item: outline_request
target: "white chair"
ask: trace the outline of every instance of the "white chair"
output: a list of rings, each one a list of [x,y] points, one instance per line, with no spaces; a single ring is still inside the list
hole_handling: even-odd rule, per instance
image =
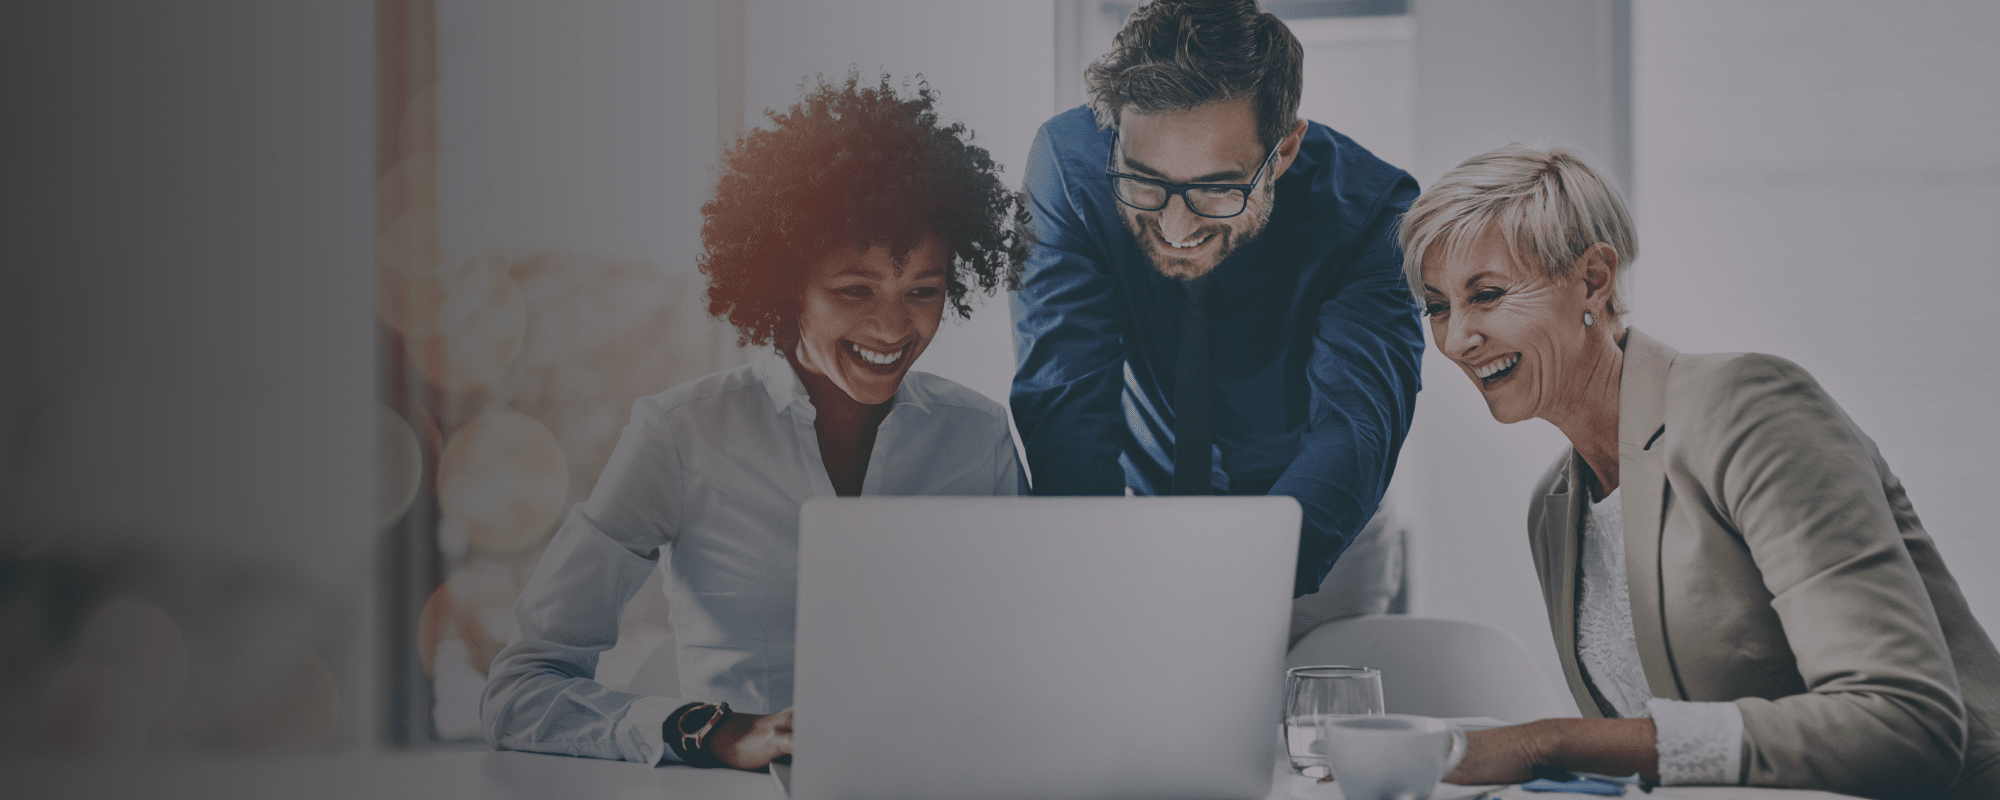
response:
[[[1396,517],[1389,500],[1385,496],[1376,513],[1335,562],[1317,592],[1293,600],[1289,642],[1294,644],[1313,628],[1332,620],[1371,614],[1397,613],[1403,610],[1395,605],[1406,584],[1406,542],[1409,537],[1408,526]]]
[[[1561,700],[1520,642],[1501,629],[1475,622],[1385,613],[1334,620],[1315,627],[1295,643],[1287,655],[1286,667],[1313,665],[1365,666],[1380,669],[1386,712],[1441,717],[1491,717],[1514,724],[1550,717],[1578,715],[1571,703]]]

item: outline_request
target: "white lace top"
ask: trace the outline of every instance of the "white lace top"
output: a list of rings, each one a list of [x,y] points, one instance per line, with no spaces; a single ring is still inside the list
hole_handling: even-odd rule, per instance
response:
[[[1690,702],[1652,697],[1639,657],[1630,604],[1619,490],[1613,490],[1604,500],[1591,503],[1584,517],[1582,552],[1582,584],[1577,611],[1578,661],[1594,686],[1620,717],[1653,717],[1656,728],[1659,773],[1663,784],[1735,784],[1740,773],[1743,723],[1739,708],[1732,702]]]

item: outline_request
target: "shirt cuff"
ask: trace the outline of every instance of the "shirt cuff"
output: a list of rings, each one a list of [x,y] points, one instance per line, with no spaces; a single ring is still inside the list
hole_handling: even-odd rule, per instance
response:
[[[1648,712],[1655,722],[1660,784],[1667,785],[1719,784],[1736,785],[1741,771],[1743,722],[1739,707],[1734,702],[1692,702],[1655,698],[1647,701]]]
[[[649,696],[636,699],[623,717],[619,737],[621,746],[633,749],[638,757],[630,760],[656,765],[681,763],[665,740],[664,725],[668,717],[682,704],[670,698]]]

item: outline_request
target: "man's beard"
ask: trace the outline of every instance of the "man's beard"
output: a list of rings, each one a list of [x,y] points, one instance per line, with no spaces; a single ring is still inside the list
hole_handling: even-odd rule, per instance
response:
[[[1213,255],[1199,260],[1174,256],[1159,227],[1159,212],[1148,212],[1143,215],[1121,207],[1120,218],[1139,244],[1148,261],[1163,275],[1180,280],[1193,280],[1210,272],[1233,252],[1256,238],[1268,224],[1273,204],[1273,183],[1266,181],[1256,190],[1243,214],[1250,218],[1250,224],[1240,230],[1227,224],[1227,220],[1203,219],[1210,224],[1196,230],[1189,238],[1200,239],[1206,236],[1220,237]]]

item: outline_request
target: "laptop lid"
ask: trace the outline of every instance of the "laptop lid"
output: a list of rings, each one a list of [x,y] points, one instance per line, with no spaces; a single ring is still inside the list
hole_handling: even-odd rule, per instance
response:
[[[1300,511],[1290,497],[1152,498],[870,497],[812,499],[801,510],[792,797],[801,800],[952,797],[1003,800],[1086,798],[1264,799],[1271,785]]]

